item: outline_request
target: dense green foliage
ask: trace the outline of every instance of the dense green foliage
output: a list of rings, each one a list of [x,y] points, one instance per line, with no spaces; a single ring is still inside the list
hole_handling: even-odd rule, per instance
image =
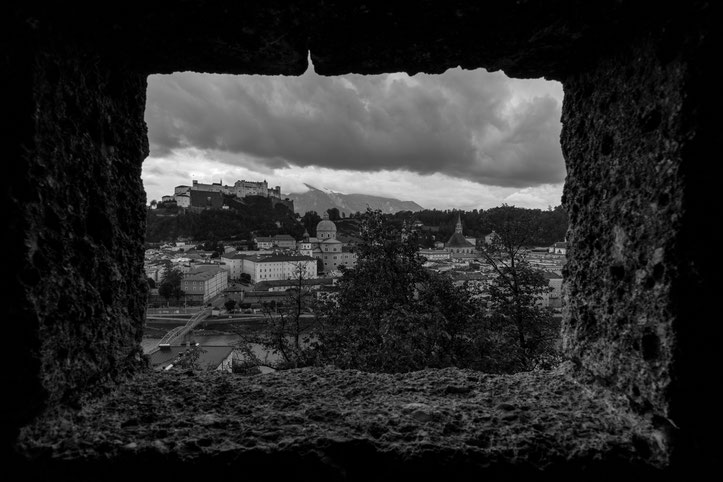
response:
[[[484,353],[480,337],[482,324],[473,301],[454,288],[446,277],[434,274],[424,269],[417,253],[416,240],[412,234],[403,240],[399,232],[386,222],[379,211],[369,211],[364,215],[360,235],[363,241],[358,248],[359,259],[355,268],[345,271],[338,285],[337,295],[319,309],[317,336],[319,343],[317,347],[319,357],[323,363],[332,363],[338,367],[387,372],[406,371],[429,367],[439,367],[459,364],[480,367]]]
[[[177,269],[172,269],[167,271],[165,275],[158,286],[159,294],[161,296],[167,300],[174,300],[179,301],[185,294],[181,287],[183,277],[183,273]]]
[[[508,206],[504,205],[486,210],[459,211],[453,210],[424,210],[417,212],[403,211],[389,216],[389,221],[399,228],[404,223],[410,224],[414,221],[421,221],[427,228],[432,227],[436,230],[420,233],[423,247],[431,247],[432,235],[436,241],[446,241],[454,232],[458,214],[460,216],[464,229],[465,236],[481,238],[489,234],[494,230],[500,215]],[[568,225],[568,217],[561,205],[547,210],[518,208],[514,208],[516,212],[525,217],[533,231],[527,242],[529,246],[549,246],[558,241],[564,240]]]
[[[269,236],[277,234],[289,234],[299,239],[303,233],[303,227],[299,225],[296,215],[283,204],[274,205],[268,197],[250,196],[241,201],[231,197],[225,200],[231,209],[217,210],[206,210],[198,212],[176,208],[147,209],[146,242],[172,242],[180,238],[189,238],[195,240],[249,240],[252,236],[252,232],[260,236]]]
[[[318,223],[322,220],[322,217],[314,211],[308,211],[302,216],[300,220],[308,234],[312,237],[316,237],[316,227]]]
[[[148,209],[146,239],[147,243],[172,242],[180,238],[188,238],[198,241],[232,241],[249,240],[254,236],[271,236],[277,234],[288,234],[300,240],[305,229],[312,237],[316,236],[316,226],[323,218],[318,212],[310,211],[299,217],[282,204],[274,206],[269,198],[252,196],[239,200],[233,197],[227,197],[224,202],[231,207],[227,210],[210,210],[194,212],[159,203],[157,209]],[[404,211],[391,215],[384,215],[386,221],[397,230],[418,220],[425,226],[418,233],[418,246],[423,247],[432,247],[435,241],[446,241],[454,232],[457,216],[461,217],[465,236],[481,238],[493,231],[497,219],[507,205],[490,209],[466,211],[446,210],[425,210],[417,212]],[[534,229],[527,242],[529,246],[548,246],[565,239],[568,223],[567,215],[560,205],[547,210],[515,208]],[[338,210],[328,209],[328,213],[337,226],[338,233],[349,236],[358,236],[358,220],[365,215],[359,212],[352,218],[340,218]]]
[[[310,307],[316,315],[314,326],[302,335],[300,318],[307,308],[301,284],[290,295],[289,311],[269,317],[268,330],[256,340],[282,356],[283,361],[277,368],[332,364],[341,368],[388,372],[402,372],[427,368],[453,366],[491,372],[509,373],[533,368],[539,360],[555,356],[559,330],[549,310],[538,305],[538,296],[549,289],[543,276],[525,263],[519,246],[535,234],[526,211],[505,207],[494,218],[494,230],[511,237],[488,248],[485,255],[493,262],[498,275],[489,290],[489,302],[483,302],[479,291],[466,285],[457,288],[447,276],[425,270],[418,255],[416,233],[400,231],[378,211],[371,211],[359,216],[361,243],[357,246],[358,262],[354,269],[345,269],[332,296]]]

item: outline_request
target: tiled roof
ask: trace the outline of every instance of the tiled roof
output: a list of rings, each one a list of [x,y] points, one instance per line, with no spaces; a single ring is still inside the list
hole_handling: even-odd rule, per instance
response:
[[[196,270],[185,274],[183,280],[197,280],[204,281],[212,278],[216,276],[220,272],[225,270],[219,268],[214,269],[210,269]]]
[[[256,262],[282,262],[286,261],[290,262],[299,261],[312,261],[316,258],[305,256],[300,256],[278,255],[272,255],[268,256],[265,256]]]
[[[245,259],[251,257],[251,255],[245,254],[233,253],[235,254],[227,254],[221,255],[221,258],[226,259]]]
[[[461,233],[454,233],[445,244],[446,247],[475,247],[469,243]]]
[[[205,369],[209,367],[213,369],[217,368],[234,350],[234,346],[200,346],[201,352],[198,361],[199,366]],[[159,369],[163,368],[178,358],[181,354],[186,352],[190,348],[187,346],[173,346],[158,350],[149,354],[149,360],[152,367]]]

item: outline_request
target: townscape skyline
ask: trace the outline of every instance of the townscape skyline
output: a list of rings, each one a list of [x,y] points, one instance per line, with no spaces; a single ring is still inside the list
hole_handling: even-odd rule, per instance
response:
[[[308,185],[345,194],[359,193],[415,202],[426,209],[487,209],[505,203],[522,207],[543,209],[560,204],[565,171],[559,140],[562,84],[541,79],[511,79],[498,71],[451,69],[439,75],[397,73],[368,76],[352,74],[328,78],[315,73],[310,58],[308,70],[300,77],[244,75],[234,76],[188,72],[149,76],[146,108],[150,153],[144,163],[142,175],[148,203],[173,193],[174,186],[217,182],[231,184],[240,179],[256,181],[266,180],[270,186],[280,185],[284,194],[306,192]]]

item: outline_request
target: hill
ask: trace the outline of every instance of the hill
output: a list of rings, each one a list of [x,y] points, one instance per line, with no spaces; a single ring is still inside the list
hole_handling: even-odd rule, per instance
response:
[[[289,234],[298,238],[302,236],[304,228],[299,222],[296,215],[284,203],[275,203],[269,198],[257,196],[249,196],[240,200],[230,197],[224,200],[230,209],[211,209],[198,212],[178,208],[162,209],[151,209],[147,210],[146,242],[155,242],[175,241],[179,238],[189,238],[197,241],[214,240],[249,240],[253,235],[268,236],[279,234]]]
[[[425,209],[413,201],[402,201],[397,199],[361,194],[344,194],[325,189],[321,189],[305,184],[310,189],[306,193],[291,193],[285,196],[294,201],[295,211],[302,214],[309,211],[324,212],[332,208],[338,208],[340,213],[351,214],[358,212],[365,212],[368,207],[381,210],[385,213],[390,214],[402,211],[410,211],[415,212]]]

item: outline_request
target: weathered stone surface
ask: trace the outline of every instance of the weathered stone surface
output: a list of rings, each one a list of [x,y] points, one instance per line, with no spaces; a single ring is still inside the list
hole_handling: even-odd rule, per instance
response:
[[[447,369],[392,375],[330,369],[302,369],[248,377],[219,373],[188,374],[181,372],[146,373],[117,388],[113,393],[84,405],[82,409],[41,419],[24,430],[20,446],[31,475],[49,473],[91,480],[101,475],[91,469],[113,460],[113,473],[102,473],[102,479],[121,480],[137,467],[123,467],[122,462],[131,456],[147,463],[145,471],[189,479],[189,471],[199,475],[210,469],[255,478],[292,476],[303,468],[305,477],[344,478],[351,480],[386,480],[418,474],[448,480],[462,477],[516,475],[532,480],[555,475],[565,480],[577,477],[597,481],[615,475],[632,476],[661,475],[665,459],[652,425],[626,409],[626,401],[604,391],[587,389],[561,371],[500,376],[488,375],[468,370]],[[447,393],[445,386],[468,386],[466,393]]]
[[[146,298],[142,256],[145,219],[145,197],[140,176],[142,160],[149,154],[143,116],[145,100],[145,76],[126,72],[121,65],[108,65],[100,58],[66,45],[48,46],[46,51],[36,53],[21,80],[32,81],[18,91],[30,88],[33,108],[18,115],[16,130],[19,156],[13,161],[13,176],[4,190],[6,211],[12,221],[10,231],[12,290],[4,304],[10,341],[3,386],[12,387],[17,396],[7,400],[12,410],[3,413],[3,428],[24,423],[45,406],[75,402],[77,397],[94,386],[142,368],[140,344]]]
[[[181,70],[297,75],[306,69],[309,50],[319,73],[441,72],[450,67],[501,69],[513,76],[561,79],[565,89],[563,148],[569,166],[565,202],[571,216],[566,349],[578,365],[577,377],[618,390],[657,426],[664,449],[675,457],[712,458],[714,434],[707,426],[720,420],[713,383],[705,371],[717,366],[715,342],[721,339],[719,325],[708,320],[721,290],[721,257],[712,255],[722,243],[715,159],[718,112],[712,47],[718,30],[713,2],[574,1],[524,2],[418,2],[415,9],[386,2],[305,1],[292,6],[279,0],[257,3],[192,0],[177,5],[105,3],[82,9],[59,3],[24,2],[11,5],[1,19],[3,83],[10,125],[3,131],[7,176],[1,199],[7,219],[7,272],[11,282],[1,302],[10,344],[4,352],[3,385],[14,390],[2,415],[4,448],[14,441],[18,429],[37,415],[60,406],[140,368],[138,358],[145,298],[142,265],[145,200],[139,173],[148,148],[143,116],[146,74]],[[321,423],[346,417],[337,408],[309,406],[303,416]],[[139,442],[129,440],[109,465],[143,460]],[[495,401],[510,424],[525,418],[513,396]],[[457,380],[439,388],[448,397],[466,397],[475,390]],[[411,423],[436,423],[437,410],[417,408]],[[365,426],[372,438],[392,437],[385,420]],[[153,448],[175,454],[165,434],[152,439]],[[212,437],[200,437],[188,446],[200,452],[216,443]],[[495,431],[478,433],[473,439],[482,447],[493,443]],[[344,394],[351,401],[366,397],[364,387],[349,387]],[[126,420],[128,428],[154,422],[151,413],[147,421]],[[449,434],[464,428],[452,420],[445,425]],[[238,442],[231,440],[222,449],[235,455]],[[455,458],[440,445],[437,456]],[[374,452],[366,442],[354,450]],[[511,461],[509,470],[525,470]],[[504,455],[516,461],[514,449]],[[523,387],[512,384],[510,394]]]
[[[702,83],[697,59],[665,50],[660,39],[651,35],[600,61],[596,67],[566,79],[561,142],[567,166],[564,203],[570,217],[568,264],[565,272],[568,301],[563,334],[566,353],[581,366],[580,376],[619,390],[669,434],[665,444],[677,444],[678,450],[700,452],[710,449],[703,440],[679,439],[680,431],[706,433],[704,426],[717,411],[713,384],[706,380],[705,367],[714,366],[717,338],[695,313],[715,308],[715,276],[710,269],[715,260],[705,259],[703,253],[711,249],[709,235],[692,235],[694,225],[704,229],[706,210],[718,204],[714,179],[695,179],[690,175],[699,171],[705,143],[712,144],[712,137],[705,138],[696,126],[706,116],[713,123],[713,114],[690,89],[693,84]],[[699,43],[700,39],[679,34],[677,41]]]

